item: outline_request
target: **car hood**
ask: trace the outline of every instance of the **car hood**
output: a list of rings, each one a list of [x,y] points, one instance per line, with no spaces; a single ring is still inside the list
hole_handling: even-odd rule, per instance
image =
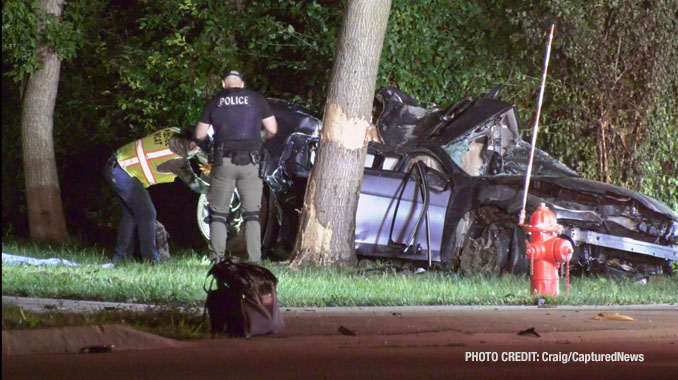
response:
[[[666,205],[648,196],[621,187],[579,177],[547,176],[532,176],[528,204],[535,209],[540,203],[546,203],[554,212],[559,220],[568,220],[576,225],[587,226],[591,228],[607,223],[616,223],[631,231],[646,233],[658,237],[662,237],[678,243],[678,215]],[[509,214],[517,215],[521,207],[524,176],[502,175],[504,176],[456,177],[455,186],[466,188],[465,192],[473,194],[471,198],[466,201],[477,206],[482,205],[496,205]]]
[[[671,208],[659,201],[638,192],[614,185],[604,183],[579,177],[543,177],[538,179],[545,182],[550,182],[562,187],[575,191],[582,194],[586,194],[598,198],[601,205],[606,200],[613,200],[617,203],[628,202],[626,201],[634,200],[649,210],[662,215],[675,221],[678,221],[678,215]]]
[[[411,96],[393,87],[380,89],[375,96],[379,115],[376,122],[379,135],[383,143],[392,147],[397,147],[414,144],[418,141],[434,139],[441,146],[461,139],[468,138],[470,133],[480,133],[480,129],[492,127],[490,122],[508,114],[510,120],[505,124],[514,138],[519,138],[519,123],[517,110],[514,105],[488,96],[482,96],[475,99],[468,97],[446,108],[433,107],[428,109],[423,107]]]

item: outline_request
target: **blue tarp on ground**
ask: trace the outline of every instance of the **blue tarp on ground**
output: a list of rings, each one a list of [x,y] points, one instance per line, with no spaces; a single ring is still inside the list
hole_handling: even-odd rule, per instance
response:
[[[80,264],[64,259],[58,258],[40,259],[23,256],[9,254],[2,252],[2,265],[14,265],[23,264],[40,266],[42,265],[57,266],[55,265],[76,266],[80,266]]]

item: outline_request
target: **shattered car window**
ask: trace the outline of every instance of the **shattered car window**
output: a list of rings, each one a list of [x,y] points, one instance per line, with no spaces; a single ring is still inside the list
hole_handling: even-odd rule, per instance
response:
[[[533,175],[542,176],[580,176],[577,172],[568,167],[545,152],[539,149],[535,149],[535,154],[532,171]],[[531,146],[526,142],[521,140],[507,152],[504,157],[504,169],[503,174],[516,175],[524,175],[526,172]]]
[[[446,144],[442,146],[452,160],[467,174],[473,176],[492,174],[501,174],[504,170],[505,154],[516,146],[520,140],[518,118],[514,107],[503,107],[493,99],[483,99],[483,101],[475,104],[466,112],[479,112],[481,116],[474,118],[466,118],[470,120],[482,119],[485,115],[489,117],[475,126],[469,129],[468,122],[464,123],[465,120],[454,121],[444,128],[444,133],[448,136],[455,136]],[[484,103],[494,102],[491,108]],[[497,108],[500,109],[498,113],[492,114]]]

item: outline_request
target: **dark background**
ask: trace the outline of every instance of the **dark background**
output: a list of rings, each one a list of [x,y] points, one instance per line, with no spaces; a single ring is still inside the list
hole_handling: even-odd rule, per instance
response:
[[[393,0],[376,88],[394,86],[416,97],[422,104],[448,105],[466,96],[481,94],[500,82],[506,85],[499,98],[518,105],[522,120],[531,120],[534,115],[548,28],[552,22],[557,24],[538,146],[591,179],[610,178],[610,182],[657,197],[678,211],[678,137],[676,113],[678,106],[678,43],[673,35],[678,27],[675,11],[662,2],[559,2],[491,0],[449,2],[444,0]],[[56,40],[74,41],[74,54],[63,62],[54,119],[56,161],[69,233],[80,240],[112,247],[120,214],[119,203],[103,178],[103,166],[113,150],[162,127],[195,125],[207,100],[219,89],[218,76],[230,68],[243,72],[247,86],[268,96],[293,101],[321,116],[343,9],[343,1],[265,1],[220,2],[167,0],[162,2],[75,0],[65,4],[62,23],[68,26]],[[40,37],[31,32],[24,8],[28,2],[3,1],[2,158],[2,237],[28,236],[20,140],[21,90],[28,75],[17,74],[27,61],[18,52]],[[180,182],[150,187],[160,222],[168,229],[173,244],[201,249],[205,247],[196,224],[196,195]],[[599,160],[601,103],[612,126],[606,134],[610,168],[602,174]],[[619,72],[609,69],[617,64],[626,73],[616,82]]]

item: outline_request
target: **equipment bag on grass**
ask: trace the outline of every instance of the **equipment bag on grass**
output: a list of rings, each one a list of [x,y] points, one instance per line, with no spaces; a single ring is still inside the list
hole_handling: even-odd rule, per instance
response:
[[[215,263],[206,275],[214,277],[209,289],[204,289],[207,293],[205,308],[209,316],[211,333],[226,333],[232,336],[242,336],[247,337],[275,333],[284,327],[276,293],[277,278],[266,268],[251,263],[235,263],[229,260]],[[212,289],[215,282],[216,288]]]
[[[171,259],[169,247],[169,240],[170,236],[165,227],[160,222],[156,221],[155,226],[156,243],[156,247],[158,252],[158,256],[160,261],[168,261]]]

